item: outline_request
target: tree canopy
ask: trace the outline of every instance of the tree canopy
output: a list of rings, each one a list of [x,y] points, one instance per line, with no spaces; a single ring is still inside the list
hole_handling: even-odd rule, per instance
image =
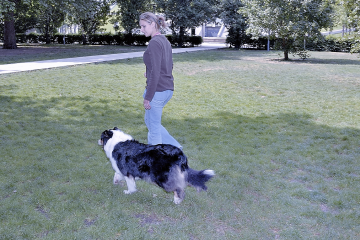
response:
[[[16,32],[24,32],[28,29],[34,27],[36,23],[35,16],[35,12],[32,7],[33,1],[31,0],[2,0],[0,3],[0,24],[3,20],[3,29],[4,41],[3,48],[9,49],[13,49],[17,48],[16,41]]]
[[[93,34],[102,26],[105,24],[109,16],[111,0],[70,0],[68,16],[69,16],[70,22],[80,25],[79,26],[80,33],[83,35],[83,44],[86,44],[88,35]]]
[[[149,0],[116,0],[119,6],[119,10],[117,14],[117,19],[120,23],[120,24],[124,29],[126,33],[131,34],[133,30],[139,27],[139,18],[140,14],[144,12],[149,11],[151,3],[151,1]]]
[[[321,36],[320,29],[332,27],[333,11],[332,6],[330,2],[326,0],[309,0],[305,1],[301,0],[244,0],[245,5],[242,9],[242,12],[247,16],[249,26],[248,31],[252,36],[257,37],[267,35],[271,38],[280,40],[278,45],[279,49],[284,50],[284,57],[287,61],[289,52],[294,52],[302,48],[304,39],[317,37]]]
[[[36,27],[47,36],[47,43],[49,43],[49,36],[54,33],[59,26],[64,23],[65,19],[74,24],[78,24],[86,42],[86,36],[98,30],[100,26],[104,25],[108,17],[110,4],[114,2],[111,0],[2,0],[0,3],[0,19],[3,19],[4,25],[4,43],[3,48],[16,48],[16,33],[21,33],[27,30]]]
[[[241,40],[245,36],[245,31],[247,27],[247,33],[254,37],[266,36],[270,38],[280,40],[278,45],[284,52],[285,59],[287,59],[289,52],[296,51],[302,48],[305,39],[320,37],[320,30],[331,27],[334,21],[333,12],[334,0],[206,0],[0,0],[0,34],[4,36],[3,48],[16,48],[16,33],[23,33],[27,30],[36,27],[46,36],[46,42],[50,43],[50,36],[55,33],[57,28],[66,22],[70,24],[79,24],[79,30],[83,35],[86,43],[86,36],[95,33],[108,20],[110,5],[116,3],[120,6],[116,19],[127,33],[132,33],[133,30],[138,28],[138,18],[142,12],[154,10],[152,6],[156,6],[156,13],[164,14],[166,19],[170,21],[170,28],[178,41],[178,45],[182,46],[183,37],[187,29],[193,28],[205,23],[213,22],[217,17],[222,19],[229,32],[229,36],[240,39],[238,45],[241,45]],[[343,10],[341,19],[347,26],[359,31],[360,9],[360,0],[337,0],[336,4]]]
[[[349,27],[352,27],[359,31],[360,17],[360,0],[341,0],[340,3],[344,7],[349,25]]]
[[[246,19],[243,14],[239,11],[240,8],[244,6],[244,5],[241,0],[223,0],[220,7],[219,16],[228,30],[228,37],[231,38],[231,42],[234,42],[235,48],[239,49],[246,36],[246,32],[247,26]]]
[[[36,2],[37,22],[36,27],[44,34],[46,39],[46,43],[49,44],[50,42],[50,36],[55,33],[57,29],[62,25],[66,17],[66,1],[60,0],[38,0],[37,4]]]
[[[187,28],[192,28],[200,25],[204,23],[213,21],[216,17],[218,8],[220,1],[216,0],[155,0],[157,7],[165,14],[166,18],[171,20],[170,28],[174,35],[178,35],[179,38],[178,43],[182,47],[182,40],[184,35]]]

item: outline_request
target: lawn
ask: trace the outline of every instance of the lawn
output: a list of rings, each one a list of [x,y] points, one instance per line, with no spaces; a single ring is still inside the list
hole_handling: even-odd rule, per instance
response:
[[[14,74],[0,75],[0,145],[1,157],[0,180],[0,239],[260,239],[360,239],[360,62],[356,55],[341,53],[312,52],[309,60],[282,62],[276,52],[256,51],[235,51],[224,49],[178,54],[174,55],[175,95],[164,110],[163,123],[171,133],[183,146],[193,169],[214,169],[217,175],[208,183],[208,192],[198,193],[188,186],[185,199],[179,206],[172,203],[173,195],[142,181],[137,182],[139,192],[131,195],[123,195],[124,186],[112,185],[113,169],[97,142],[103,130],[117,126],[141,142],[146,142],[147,131],[143,120],[142,93],[144,89],[144,65],[141,58]]]
[[[36,61],[57,59],[64,58],[78,57],[98,55],[109,54],[114,54],[130,52],[139,51],[144,51],[146,47],[142,46],[130,46],[108,45],[92,45],[70,44],[63,45],[59,44],[18,44],[18,49],[3,49],[0,43],[0,64],[7,64],[23,62]]]

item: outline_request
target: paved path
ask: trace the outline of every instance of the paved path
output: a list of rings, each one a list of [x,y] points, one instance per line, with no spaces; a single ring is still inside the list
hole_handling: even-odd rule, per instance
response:
[[[71,66],[75,65],[102,62],[141,57],[143,56],[143,51],[139,52],[135,52],[105,55],[101,55],[82,57],[70,58],[50,60],[38,61],[21,63],[9,64],[0,65],[0,74],[14,73],[19,72],[59,67]],[[211,44],[204,43],[200,47],[186,48],[173,49],[173,54],[179,53],[196,51],[209,50],[213,49],[222,48],[226,46],[225,44]]]

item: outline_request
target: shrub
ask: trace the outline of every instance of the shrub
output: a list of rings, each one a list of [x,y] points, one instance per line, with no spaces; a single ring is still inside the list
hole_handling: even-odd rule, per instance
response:
[[[190,47],[188,46],[194,47],[192,46],[197,46],[203,43],[203,40],[201,36],[190,36],[186,35],[184,36],[183,37],[183,46],[186,47]],[[178,46],[179,39],[178,35],[166,35],[167,40],[168,39],[172,46]]]
[[[26,43],[27,41],[27,35],[25,34],[16,34],[17,43]]]
[[[192,46],[197,46],[203,43],[203,40],[201,36],[190,36],[189,38],[189,42],[190,42]]]
[[[117,35],[116,33],[113,37],[114,39],[114,43],[117,45],[124,45],[124,43],[125,39],[123,34],[119,33]]]
[[[39,34],[33,33],[31,33],[27,35],[26,38],[28,43],[39,43]]]
[[[80,43],[82,40],[82,36],[79,34],[69,34],[65,35],[57,34],[54,37],[54,42],[56,42],[60,44],[64,44],[64,36],[65,38],[65,44],[69,44]]]
[[[355,37],[351,48],[351,53],[360,53],[360,37]]]
[[[142,46],[146,45],[146,43],[150,41],[151,37],[147,37],[144,35],[133,35],[134,42],[132,43],[136,45]]]

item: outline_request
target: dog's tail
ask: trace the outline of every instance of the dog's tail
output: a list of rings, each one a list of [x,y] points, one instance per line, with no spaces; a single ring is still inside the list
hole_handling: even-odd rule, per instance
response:
[[[197,171],[193,169],[189,168],[188,167],[187,174],[188,172],[187,181],[188,183],[197,189],[198,193],[199,192],[202,190],[207,190],[205,183],[212,178],[215,174],[216,173],[212,170],[207,170]]]

